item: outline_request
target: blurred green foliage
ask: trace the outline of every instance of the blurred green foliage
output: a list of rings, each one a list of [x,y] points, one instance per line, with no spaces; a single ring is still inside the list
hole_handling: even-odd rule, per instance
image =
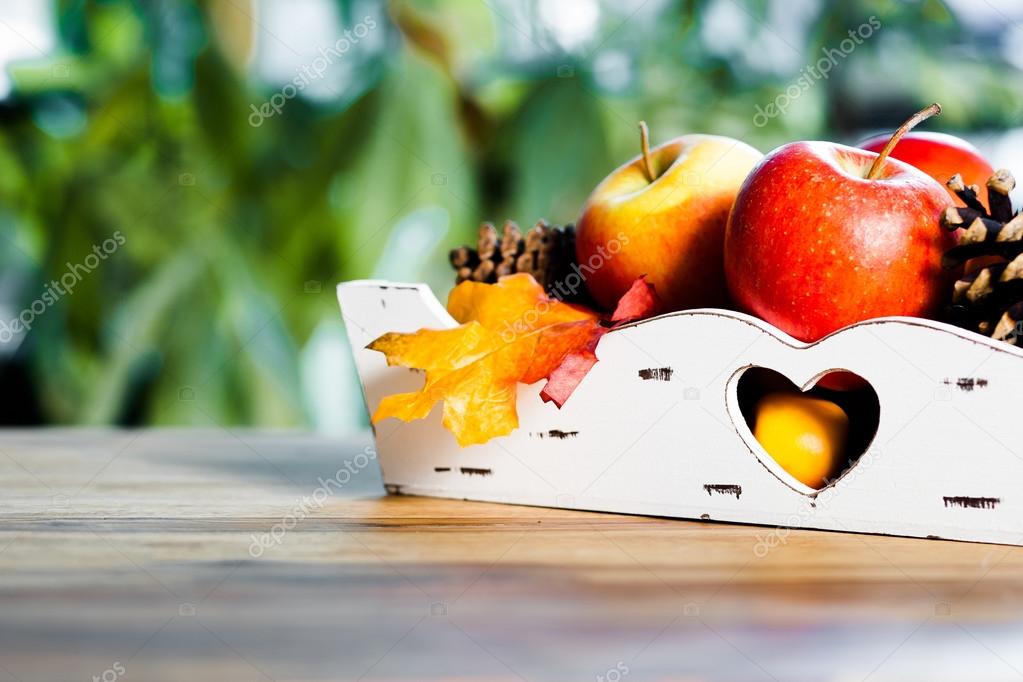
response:
[[[290,45],[264,8],[276,1],[63,0],[55,5],[60,49],[13,66],[14,90],[0,105],[0,296],[11,317],[37,299],[48,284],[118,230],[125,245],[34,322],[32,330],[0,356],[7,393],[5,422],[309,425],[321,392],[309,388],[317,376],[330,390],[350,395],[356,390],[351,372],[327,372],[309,345],[317,331],[339,327],[332,285],[341,280],[376,276],[430,282],[443,294],[450,281],[445,258],[447,247],[470,240],[480,219],[572,222],[588,192],[609,170],[637,152],[636,120],[647,119],[657,140],[697,130],[739,137],[764,150],[793,139],[828,137],[852,142],[865,130],[891,126],[932,99],[944,103],[943,128],[996,130],[1017,124],[1023,99],[1018,69],[1003,61],[997,38],[964,28],[940,1],[769,2],[765,0],[675,0],[568,3],[568,12],[537,0],[332,1],[340,26],[349,27],[374,16],[372,46],[346,53],[334,67],[348,71],[327,96],[289,98],[277,116],[251,117],[284,86],[259,76],[256,54],[267,45],[301,54],[307,46]],[[752,124],[755,107],[774,101],[807,65],[873,15],[882,28],[762,128]]]

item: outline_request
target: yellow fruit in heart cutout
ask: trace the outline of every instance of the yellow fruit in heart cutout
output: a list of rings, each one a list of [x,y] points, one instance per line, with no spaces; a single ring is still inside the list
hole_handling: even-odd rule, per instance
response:
[[[766,451],[792,476],[806,485],[816,489],[824,487],[829,479],[837,474],[844,460],[849,424],[848,416],[840,406],[828,400],[802,394],[788,393],[769,393],[755,407],[754,435]]]

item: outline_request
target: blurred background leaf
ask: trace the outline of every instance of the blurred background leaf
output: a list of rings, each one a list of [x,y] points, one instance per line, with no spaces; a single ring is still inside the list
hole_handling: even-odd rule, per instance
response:
[[[1013,2],[855,0],[839,3],[817,0],[455,0],[42,0],[0,4],[0,377],[4,386],[4,424],[254,424],[340,431],[364,425],[364,412],[332,290],[337,281],[367,277],[429,282],[442,296],[452,283],[444,253],[471,238],[481,219],[571,223],[594,184],[637,152],[636,120],[647,119],[657,141],[690,131],[739,137],[765,151],[792,139],[827,138],[847,142],[895,125],[921,106],[938,99],[946,112],[933,126],[959,133],[982,147],[996,165],[1013,168],[1022,143],[1023,59],[1018,50],[1023,8]],[[843,49],[828,73],[786,100],[785,113],[756,124],[757,109],[778,101],[828,50]],[[841,46],[859,26],[879,26],[847,52]]]

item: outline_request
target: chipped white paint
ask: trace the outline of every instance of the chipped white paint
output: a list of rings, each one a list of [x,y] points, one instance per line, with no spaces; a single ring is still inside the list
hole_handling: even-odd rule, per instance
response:
[[[888,318],[856,324],[810,345],[798,342],[765,322],[735,311],[705,310],[669,314],[606,334],[598,348],[599,362],[561,410],[538,399],[541,383],[519,387],[519,428],[508,436],[462,450],[441,424],[439,408],[428,419],[407,424],[391,418],[376,427],[376,440],[385,483],[392,492],[567,508],[831,530],[1023,544],[1023,427],[1019,415],[1023,373],[1023,351],[941,323],[909,318]],[[828,370],[846,369],[870,381],[881,402],[880,420],[874,441],[853,469],[824,491],[809,490],[788,476],[758,445],[738,409],[736,384],[743,371],[751,366],[771,367],[807,389]],[[338,295],[368,405],[373,410],[384,395],[419,388],[423,376],[403,368],[388,368],[382,355],[363,347],[384,332],[450,327],[456,325],[426,285],[360,281],[339,285]]]

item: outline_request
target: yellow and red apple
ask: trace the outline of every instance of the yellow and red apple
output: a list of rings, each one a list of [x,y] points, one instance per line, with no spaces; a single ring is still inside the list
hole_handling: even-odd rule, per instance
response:
[[[615,170],[594,190],[587,201],[577,225],[576,246],[578,262],[586,276],[586,284],[596,302],[610,310],[638,277],[643,276],[654,286],[667,310],[720,306],[727,300],[723,266],[724,233],[730,208],[745,177],[763,156],[759,151],[740,141],[722,136],[694,134],[681,136],[652,149],[647,149],[645,125],[643,129],[644,153]]]

